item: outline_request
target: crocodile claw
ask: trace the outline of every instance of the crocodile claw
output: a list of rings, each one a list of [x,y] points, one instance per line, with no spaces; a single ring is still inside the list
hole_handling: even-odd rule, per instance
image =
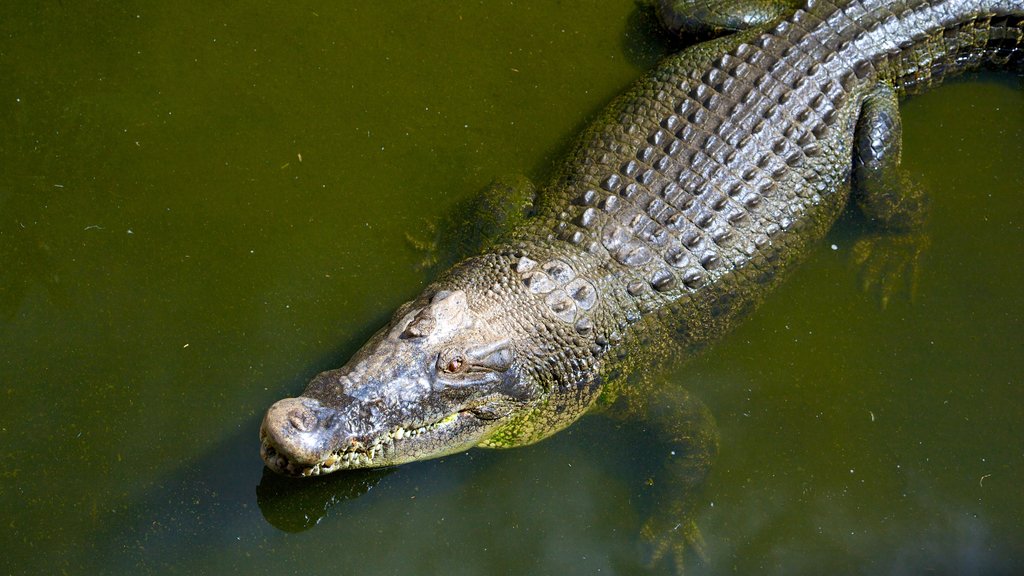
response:
[[[854,245],[852,253],[852,263],[861,268],[861,281],[864,292],[877,293],[882,309],[886,308],[893,297],[905,291],[912,303],[916,295],[920,271],[920,260],[930,243],[929,236],[919,232],[897,234],[891,233],[878,233],[859,239]]]
[[[641,537],[648,543],[649,551],[648,567],[654,567],[668,558],[672,565],[673,572],[678,575],[684,574],[687,561],[694,556],[705,565],[707,561],[704,539],[694,519],[687,513],[682,510],[682,505],[672,505],[667,511],[657,512],[647,519],[641,529]]]
[[[440,251],[441,251],[439,238],[440,234],[438,225],[435,221],[423,218],[423,229],[424,238],[408,232],[405,235],[407,243],[422,256],[417,264],[417,270],[422,271],[428,270],[434,268],[440,262]]]

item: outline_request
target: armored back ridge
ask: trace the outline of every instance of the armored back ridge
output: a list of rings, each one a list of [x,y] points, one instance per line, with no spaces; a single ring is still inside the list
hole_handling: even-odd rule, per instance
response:
[[[614,297],[617,323],[632,324],[649,313],[669,307],[673,312],[662,315],[678,325],[685,338],[703,340],[721,331],[731,316],[746,309],[786,265],[826,232],[845,204],[852,165],[855,129],[863,104],[880,83],[891,84],[898,92],[919,91],[948,75],[984,65],[1021,65],[1020,20],[1011,3],[971,4],[960,2],[851,2],[841,7],[816,1],[768,30],[744,33],[700,45],[670,58],[609,107],[581,138],[560,176],[542,191],[540,211],[534,226],[519,233],[524,251],[563,241],[596,258],[597,263],[582,264],[604,297]],[[694,305],[705,312],[684,318]]]

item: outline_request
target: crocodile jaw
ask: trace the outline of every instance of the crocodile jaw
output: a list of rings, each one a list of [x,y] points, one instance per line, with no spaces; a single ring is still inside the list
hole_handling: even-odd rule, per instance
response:
[[[327,407],[313,398],[300,397],[282,400],[271,407],[264,419],[260,432],[262,459],[271,470],[284,475],[305,477],[322,475],[341,470],[382,467],[439,457],[467,450],[483,442],[500,423],[500,419],[489,417],[483,418],[479,409],[466,408],[433,420],[407,422],[360,433],[346,433],[345,414]]]

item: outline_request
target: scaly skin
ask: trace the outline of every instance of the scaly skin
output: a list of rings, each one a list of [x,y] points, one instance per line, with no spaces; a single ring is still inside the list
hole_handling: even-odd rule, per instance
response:
[[[851,171],[857,170],[856,190],[873,219],[909,226],[922,202],[893,181],[900,161],[895,97],[928,88],[949,75],[985,66],[1019,67],[1024,58],[1023,0],[870,1],[812,2],[783,19],[694,46],[667,59],[618,99],[583,133],[559,172],[539,193],[533,215],[506,231],[489,249],[456,265],[395,314],[391,322],[342,368],[319,375],[300,397],[280,401],[269,409],[261,428],[263,458],[272,470],[292,475],[316,475],[347,468],[383,466],[444,455],[477,446],[504,447],[527,445],[559,431],[591,408],[638,395],[623,376],[675,348],[689,350],[716,338],[748,312],[834,223],[850,196]],[[667,14],[665,22],[681,22],[679,15]]]

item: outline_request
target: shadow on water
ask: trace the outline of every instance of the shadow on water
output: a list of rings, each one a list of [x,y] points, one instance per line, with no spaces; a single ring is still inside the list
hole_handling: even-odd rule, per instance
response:
[[[340,515],[351,514],[357,499],[369,492],[396,469],[362,471],[309,480],[282,477],[264,468],[255,451],[255,433],[260,422],[247,419],[234,435],[224,439],[200,459],[188,463],[149,488],[122,510],[106,516],[104,529],[96,531],[95,540],[84,548],[80,562],[88,566],[87,573],[121,573],[137,569],[163,571],[181,564],[181,558],[200,558],[274,536],[275,531],[294,534],[313,528],[329,514]]]
[[[77,543],[67,551],[65,565],[75,567],[74,573],[100,574],[147,573],[172,573],[186,566],[204,572],[203,563],[226,554],[259,554],[265,541],[275,542],[288,535],[310,530],[330,515],[352,515],[366,506],[357,500],[369,493],[380,481],[398,469],[359,471],[312,479],[298,479],[279,476],[265,468],[259,454],[258,430],[264,413],[260,410],[254,417],[236,417],[232,431],[175,466],[171,464],[159,478],[135,490],[125,499],[110,498],[117,505],[94,513],[96,521],[89,533],[79,534]],[[391,311],[382,310],[360,326],[349,326],[343,342],[273,387],[283,389],[282,395],[298,395],[317,372],[338,367],[388,319]],[[40,573],[53,569],[45,555],[32,561]],[[237,568],[231,573],[253,573],[247,568]],[[190,425],[203,425],[200,420]]]
[[[623,53],[630,63],[639,69],[645,71],[653,69],[659,60],[669,54],[673,54],[688,45],[694,43],[695,39],[681,38],[667,31],[662,25],[653,7],[643,5],[639,5],[628,16],[623,28],[622,45]]]
[[[334,507],[346,501],[355,499],[367,493],[383,478],[394,472],[396,468],[354,471],[314,480],[291,478],[284,477],[264,468],[261,480],[256,489],[257,502],[265,520],[277,529],[287,532],[300,532],[314,527]]]
[[[99,574],[146,573],[283,573],[301,557],[316,567],[342,555],[346,573],[391,574],[406,567],[413,573],[454,573],[481,574],[500,567],[516,567],[511,573],[527,573],[547,567],[583,565],[586,572],[637,573],[645,552],[635,544],[641,521],[655,504],[648,481],[658,464],[651,455],[631,448],[649,444],[653,436],[639,423],[627,424],[604,418],[587,418],[585,423],[534,447],[510,451],[481,450],[396,468],[340,473],[313,479],[285,478],[265,469],[255,453],[258,419],[248,419],[201,458],[185,464],[143,492],[119,512],[105,516],[104,523],[74,561],[80,573]],[[606,447],[595,455],[594,446]]]

